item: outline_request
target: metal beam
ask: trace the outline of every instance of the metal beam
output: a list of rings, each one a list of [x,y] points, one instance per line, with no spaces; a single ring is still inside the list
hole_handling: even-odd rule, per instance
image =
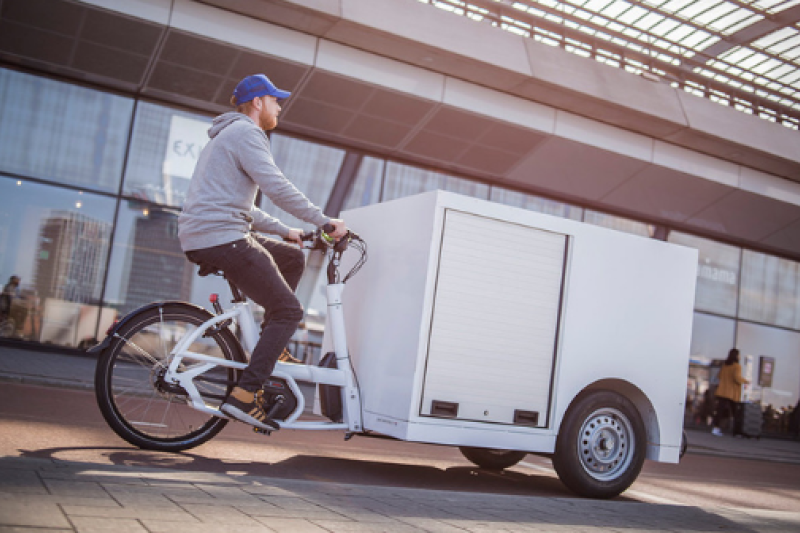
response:
[[[800,21],[800,4],[787,9],[768,18],[765,18],[726,37],[703,50],[701,55],[711,57],[717,57],[736,47],[748,45],[767,35],[783,28],[791,26]]]
[[[324,210],[325,214],[334,218],[338,217],[345,203],[347,196],[358,173],[364,155],[356,152],[348,151],[345,156],[332,191]]]

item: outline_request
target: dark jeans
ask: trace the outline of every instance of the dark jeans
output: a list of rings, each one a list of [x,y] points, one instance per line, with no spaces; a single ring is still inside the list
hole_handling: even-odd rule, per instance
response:
[[[737,406],[736,402],[727,398],[720,397],[716,397],[717,405],[713,420],[713,426],[719,428],[722,420],[728,421],[731,417],[736,415]]]
[[[239,382],[239,387],[252,392],[258,390],[272,373],[279,356],[296,330],[304,315],[303,308],[294,294],[305,267],[304,254],[297,246],[252,233],[246,238],[222,245],[188,252],[186,254],[190,261],[201,264],[207,264],[220,270],[252,300],[263,307],[265,312],[261,335],[252,353],[250,362]]]

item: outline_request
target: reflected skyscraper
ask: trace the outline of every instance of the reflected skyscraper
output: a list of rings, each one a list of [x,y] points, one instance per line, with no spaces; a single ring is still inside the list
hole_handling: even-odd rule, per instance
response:
[[[127,289],[124,306],[120,311],[125,314],[141,306],[155,301],[170,300],[189,301],[191,297],[193,269],[183,253],[177,236],[177,214],[168,210],[150,208],[142,211],[142,215],[136,218],[129,248]]]
[[[84,214],[63,210],[55,210],[43,220],[39,233],[39,239],[34,277],[34,284],[39,296],[43,298],[53,298],[77,303],[96,304],[100,300],[104,271],[107,259],[111,227],[110,223],[98,220]]]

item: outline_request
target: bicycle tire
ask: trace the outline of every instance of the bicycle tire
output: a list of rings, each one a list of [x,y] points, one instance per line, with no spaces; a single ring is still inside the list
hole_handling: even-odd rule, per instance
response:
[[[169,354],[179,339],[214,316],[204,309],[187,303],[171,302],[137,311],[125,318],[115,332],[108,346],[99,357],[95,377],[95,388],[98,405],[106,421],[114,432],[128,442],[143,449],[176,452],[199,446],[216,436],[229,421],[194,409],[186,402],[188,395],[158,378],[169,363]],[[218,330],[209,330],[190,347],[190,351],[241,362],[246,362],[242,347],[226,326]],[[218,367],[195,379],[195,383],[207,405],[218,407],[240,377],[240,370]],[[202,380],[204,375],[227,383],[206,382]]]

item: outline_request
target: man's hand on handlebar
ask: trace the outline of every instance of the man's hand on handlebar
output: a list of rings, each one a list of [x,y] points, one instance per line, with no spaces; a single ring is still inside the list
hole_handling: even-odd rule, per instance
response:
[[[348,230],[344,221],[340,219],[330,219],[330,223],[334,228],[334,230],[330,232],[325,232],[332,238],[337,241],[346,236],[348,231]]]
[[[284,240],[292,243],[297,245],[302,248],[303,246],[303,242],[302,238],[304,234],[303,230],[295,228],[290,228],[288,235],[284,239]]]

